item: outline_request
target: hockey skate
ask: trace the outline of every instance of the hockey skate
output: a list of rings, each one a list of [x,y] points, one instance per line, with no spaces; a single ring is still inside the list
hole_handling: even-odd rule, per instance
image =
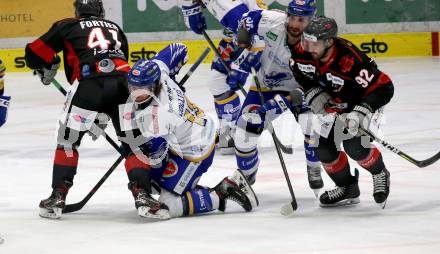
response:
[[[236,183],[229,178],[225,177],[217,186],[215,186],[213,190],[218,194],[220,202],[218,210],[224,212],[226,209],[226,201],[231,200],[237,203],[247,212],[251,211],[253,207],[251,202],[249,198],[239,187]]]
[[[380,173],[372,175],[374,188],[373,195],[375,202],[383,209],[385,208],[388,195],[389,195],[390,187],[390,174],[388,170],[387,169],[383,169]]]
[[[254,191],[251,186],[252,183],[249,182],[249,177],[247,177],[243,174],[241,170],[237,169],[234,173],[230,178],[233,181],[239,186],[240,190],[244,192],[251,202],[253,208],[259,205],[259,201]],[[255,183],[255,179],[256,171],[255,174],[252,174],[251,177]]]
[[[136,187],[136,183],[129,183],[129,188],[132,192],[133,196],[135,200],[135,206],[138,211],[138,215],[142,217],[163,220],[170,219],[169,208],[164,204],[155,199],[144,189]]]
[[[51,194],[48,198],[41,201],[39,205],[40,211],[39,213],[40,217],[52,219],[57,219],[61,218],[63,209],[64,209],[65,205],[65,200],[67,195],[68,189],[72,186],[72,182],[65,181],[60,188],[54,189]]]
[[[313,167],[307,166],[308,181],[309,183],[310,188],[312,189],[314,193],[316,198],[318,198],[318,195],[321,188],[323,188],[324,184],[321,175],[321,167]]]
[[[355,183],[350,184],[342,187],[336,186],[336,188],[332,190],[328,190],[321,194],[319,201],[321,207],[332,207],[341,206],[352,205],[360,203],[359,196],[360,196],[360,192],[358,184],[358,179],[359,173],[357,169],[355,171],[355,179],[356,177]]]

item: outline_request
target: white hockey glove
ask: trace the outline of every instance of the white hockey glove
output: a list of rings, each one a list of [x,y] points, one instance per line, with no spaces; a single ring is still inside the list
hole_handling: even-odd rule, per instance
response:
[[[37,74],[40,78],[41,82],[45,85],[47,85],[51,84],[55,77],[58,69],[60,66],[60,64],[61,60],[59,56],[55,56],[52,64],[44,68],[35,70],[34,74]]]
[[[330,95],[321,88],[319,87],[315,87],[317,88],[313,88],[306,93],[305,96],[305,101],[310,108],[314,114],[320,114],[324,115],[328,113],[324,110],[326,105],[331,99]]]
[[[345,122],[347,129],[350,134],[354,136],[358,135],[359,136],[358,132],[358,128],[368,129],[371,120],[372,114],[373,113],[371,108],[368,104],[364,103],[361,104],[356,106],[355,106],[353,110],[349,113],[347,114],[345,118]]]

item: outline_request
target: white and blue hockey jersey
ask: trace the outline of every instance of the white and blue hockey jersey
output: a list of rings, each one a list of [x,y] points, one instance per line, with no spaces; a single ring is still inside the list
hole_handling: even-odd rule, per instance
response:
[[[265,48],[261,57],[261,67],[257,74],[262,86],[275,91],[290,91],[296,88],[298,85],[289,67],[289,61],[291,54],[289,47],[287,44],[287,34],[285,26],[287,19],[287,14],[278,10],[262,10],[258,11],[252,11],[243,16],[243,21],[251,34],[257,34],[264,38]]]
[[[157,54],[154,58],[150,60],[156,62],[159,66],[161,71],[161,75],[160,79],[162,86],[160,93],[156,95],[148,106],[140,110],[136,104],[127,104],[121,108],[123,117],[121,124],[122,130],[139,129],[146,140],[153,138],[162,137],[166,140],[171,151],[186,159],[193,161],[199,161],[203,159],[211,153],[215,146],[216,132],[216,123],[213,117],[205,115],[203,111],[189,100],[180,88],[170,76],[176,73],[182,67],[182,62],[186,62],[187,56],[187,49],[183,44],[175,43],[169,46]]]

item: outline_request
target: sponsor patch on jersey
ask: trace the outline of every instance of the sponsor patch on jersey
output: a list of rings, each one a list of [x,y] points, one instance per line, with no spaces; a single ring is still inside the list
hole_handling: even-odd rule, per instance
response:
[[[270,31],[269,30],[266,34],[266,36],[270,39],[274,41],[276,41],[278,37],[279,36],[274,33]]]
[[[90,75],[90,66],[86,64],[82,66],[82,68],[81,73],[82,77],[88,77],[86,76]]]
[[[131,120],[135,118],[135,112],[128,112],[124,114],[123,117],[125,120]]]
[[[97,68],[99,72],[108,73],[112,72],[115,68],[115,64],[114,63],[111,59],[106,58],[98,62],[97,67]]]
[[[135,76],[139,76],[140,75],[140,71],[138,69],[134,69],[134,71],[133,69],[131,73]]]
[[[298,67],[299,70],[303,72],[310,73],[315,73],[316,71],[316,67],[310,64],[306,65],[306,64],[297,63]]]
[[[73,119],[78,122],[83,123],[90,123],[91,121],[92,120],[88,119],[87,118],[77,114],[76,114],[72,116]]]
[[[178,171],[178,165],[173,159],[169,159],[166,169],[164,171],[162,176],[168,178],[176,175]]]
[[[344,81],[342,78],[335,76],[330,73],[326,73],[327,81],[331,81],[332,83],[332,88],[334,92],[337,92],[341,90],[344,85],[345,82]]]

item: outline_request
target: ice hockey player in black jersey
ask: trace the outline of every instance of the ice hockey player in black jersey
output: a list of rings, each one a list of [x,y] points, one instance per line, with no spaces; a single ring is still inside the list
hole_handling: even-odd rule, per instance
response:
[[[393,83],[387,75],[379,70],[375,62],[357,48],[350,41],[337,37],[337,25],[334,19],[321,16],[313,19],[306,28],[302,36],[302,45],[305,51],[310,53],[301,58],[296,58],[291,61],[291,68],[305,90],[305,100],[319,120],[318,128],[314,128],[318,135],[317,145],[314,149],[329,176],[336,183],[336,189],[325,191],[320,197],[320,206],[330,206],[359,203],[358,171],[356,169],[354,177],[350,172],[350,167],[347,155],[372,174],[374,187],[373,195],[375,202],[384,207],[389,194],[390,182],[390,174],[384,164],[381,152],[372,144],[370,139],[362,134],[359,130],[361,128],[369,130],[374,126],[383,106],[387,104],[392,98],[394,91]],[[340,148],[342,143],[344,149]]]
[[[110,118],[119,138],[124,137],[126,133],[121,132],[118,106],[126,103],[129,94],[127,84],[127,74],[129,67],[127,60],[128,54],[128,43],[125,35],[119,26],[111,21],[104,19],[104,8],[101,0],[74,0],[75,18],[69,18],[58,21],[43,35],[31,43],[27,44],[25,57],[28,67],[37,71],[43,84],[48,85],[53,81],[60,63],[57,53],[63,51],[65,73],[68,80],[72,85],[69,89],[64,107],[64,112],[59,122],[60,127],[58,132],[52,179],[52,193],[49,198],[42,200],[40,204],[40,216],[48,218],[60,218],[68,190],[72,186],[79,159],[78,148],[84,135],[94,122],[98,121],[102,125]],[[136,201],[140,189],[145,189],[147,193],[151,192],[148,168],[133,155],[126,157],[125,165],[130,183],[130,188]],[[128,145],[123,142],[122,147],[129,151]],[[155,202],[158,207],[161,203]]]

